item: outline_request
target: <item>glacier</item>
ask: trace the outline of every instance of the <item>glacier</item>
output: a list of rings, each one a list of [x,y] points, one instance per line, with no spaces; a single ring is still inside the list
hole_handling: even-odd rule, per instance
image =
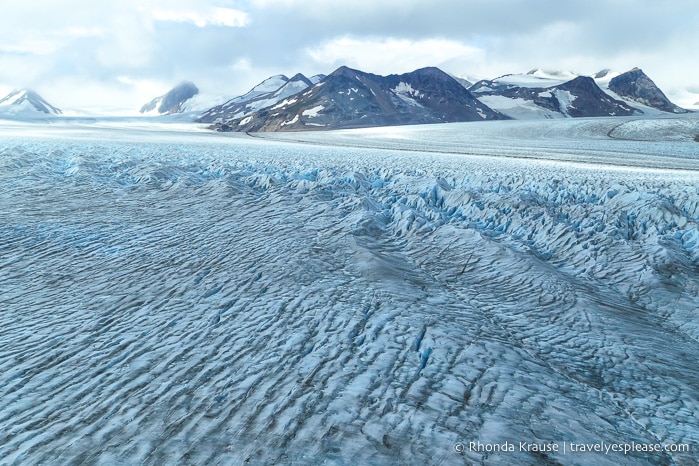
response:
[[[195,125],[148,125],[129,123],[2,124],[0,132],[0,464],[508,464],[699,465],[699,145],[691,139],[699,132],[699,118],[688,117],[509,121],[298,133],[212,134]],[[668,445],[665,452],[530,451],[519,444]],[[471,448],[472,442],[490,445],[513,444],[515,451]]]

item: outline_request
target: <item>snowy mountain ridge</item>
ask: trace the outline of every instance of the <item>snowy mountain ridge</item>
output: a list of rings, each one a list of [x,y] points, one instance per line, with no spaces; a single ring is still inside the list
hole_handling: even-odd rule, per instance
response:
[[[222,104],[208,109],[196,118],[197,122],[212,123],[217,123],[236,118],[244,118],[254,112],[274,105],[293,95],[298,93],[319,82],[322,77],[314,76],[312,80],[299,73],[290,78],[283,75],[272,76],[256,86],[244,95],[234,98]]]
[[[424,68],[434,72],[426,74],[417,84],[397,82],[385,87],[392,75],[381,77],[358,70],[352,72],[375,84],[366,88],[367,95],[348,95],[361,88],[348,84],[347,89],[334,89],[335,96],[327,96],[329,100],[324,103],[307,101],[309,95],[317,96],[326,92],[322,87],[329,79],[336,81],[341,67],[329,76],[316,75],[309,78],[299,73],[290,78],[280,74],[269,77],[242,95],[234,97],[203,93],[192,82],[183,82],[142,106],[139,113],[144,116],[167,117],[164,121],[194,121],[202,123],[213,123],[215,127],[251,131],[265,127],[267,131],[310,130],[370,126],[393,125],[491,119],[493,111],[503,117],[522,119],[640,115],[655,115],[669,113],[684,113],[688,111],[672,103],[651,79],[638,68],[622,73],[606,69],[589,76],[579,75],[570,71],[535,68],[526,73],[508,74],[493,79],[474,82],[467,79],[449,76],[450,86],[443,87],[445,73],[437,68]],[[47,102],[33,91],[26,89],[12,92],[0,101],[0,114],[5,118],[34,120],[47,117],[66,116],[61,110]],[[280,121],[262,122],[280,116],[288,110],[295,113]],[[471,94],[467,96],[454,88],[454,81]],[[376,92],[380,88],[389,93],[380,98]],[[327,121],[331,107],[335,107],[334,116]],[[100,116],[93,111],[86,115],[92,118]],[[366,108],[361,107],[360,100],[365,100]],[[427,94],[419,88],[431,88]]]
[[[30,89],[25,88],[14,90],[0,100],[0,116],[20,118],[31,118],[61,115],[63,112],[58,108],[52,105],[37,93]]]
[[[596,116],[615,116],[672,113],[684,113],[688,111],[673,104],[652,81],[638,67],[629,71],[621,73],[606,69],[591,76],[577,75],[571,72],[546,72],[536,69],[524,74],[508,74],[492,80],[481,80],[469,88],[483,102],[516,119],[527,119]],[[561,89],[574,86],[579,94],[561,94]],[[573,105],[571,99],[577,99],[582,96],[586,97]]]
[[[284,99],[274,106],[263,108],[255,112],[217,123],[214,128],[223,131],[287,131],[347,128],[464,121],[477,121],[508,118],[479,101],[462,85],[449,75],[434,67],[425,68],[400,75],[381,76],[342,66],[308,89]]]
[[[357,70],[341,67],[308,90],[304,89],[292,98],[290,92],[282,98],[257,100],[253,106],[249,101],[236,107],[230,105],[227,112],[222,106],[206,112],[197,121],[215,123],[213,128],[226,131],[287,131],[333,129],[345,127],[362,127],[489,119],[486,113],[493,110],[502,115],[517,119],[653,115],[665,112],[679,113],[686,112],[670,102],[651,80],[644,75],[640,77],[634,75],[642,72],[636,68],[624,74],[607,69],[590,76],[577,75],[570,71],[558,71],[534,69],[524,74],[508,74],[492,80],[482,80],[470,86],[467,80],[450,77],[472,93],[466,100],[476,97],[480,110],[468,117],[463,113],[470,104],[463,108],[453,105],[441,108],[439,115],[426,116],[425,102],[459,102],[452,93],[432,90],[427,100],[423,99],[426,94],[411,84],[398,82],[385,89],[392,95],[378,99],[380,85],[374,85],[360,91],[369,81],[375,82],[392,77],[381,77]],[[435,71],[427,78],[420,80],[419,86],[435,87],[443,72],[435,68],[428,68]],[[362,83],[357,87],[349,81],[337,87],[336,82],[344,76]],[[624,88],[618,85],[622,80],[633,81]]]

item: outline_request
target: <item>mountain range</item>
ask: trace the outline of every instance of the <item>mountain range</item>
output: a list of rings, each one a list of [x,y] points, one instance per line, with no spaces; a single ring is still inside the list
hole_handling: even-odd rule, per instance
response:
[[[426,68],[400,75],[380,76],[344,67],[340,67],[318,83],[282,100],[278,99],[262,108],[246,106],[246,102],[255,102],[243,96],[235,100],[238,112],[210,112],[197,121],[214,123],[211,128],[221,131],[287,131],[331,129],[395,125],[500,119],[628,116],[659,113],[683,113],[687,111],[671,103],[653,81],[637,67],[623,74],[604,70],[592,76],[579,76],[569,72],[548,72],[537,69],[524,74],[510,74],[491,80],[483,80],[472,84],[465,80],[459,80],[436,68]]]
[[[470,89],[480,100],[514,118],[542,118],[616,116],[637,115],[662,112],[677,113],[684,113],[688,111],[671,103],[654,82],[639,69],[635,68],[625,73],[615,73],[608,70],[601,71],[592,76],[575,76],[571,73],[548,73],[541,70],[533,70],[523,75],[507,75],[491,80],[478,81]]]
[[[481,103],[462,85],[453,78],[437,68],[425,68],[401,75],[379,76],[342,66],[308,89],[287,98],[274,105],[256,111],[248,115],[217,123],[214,128],[226,131],[265,131],[350,128],[393,125],[503,119],[507,117]]]
[[[424,68],[409,73],[381,76],[342,66],[328,75],[316,75],[309,78],[300,73],[288,78],[283,75],[272,76],[242,95],[228,100],[218,99],[219,104],[201,97],[198,87],[192,82],[180,83],[168,92],[153,99],[141,107],[140,113],[146,116],[173,116],[210,124],[210,128],[222,131],[293,131],[490,120],[583,117],[606,117],[689,112],[671,102],[652,80],[638,67],[623,73],[603,70],[591,76],[580,76],[576,73],[535,69],[523,74],[507,74],[494,79],[475,82],[452,76],[435,67]],[[0,100],[0,118],[36,118],[57,116],[63,113],[32,90],[21,88]]]

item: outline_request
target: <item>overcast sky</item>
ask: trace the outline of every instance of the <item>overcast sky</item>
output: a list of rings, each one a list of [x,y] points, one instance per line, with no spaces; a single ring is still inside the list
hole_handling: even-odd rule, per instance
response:
[[[328,74],[342,64],[378,74],[404,73],[425,66],[436,66],[461,77],[492,78],[506,73],[525,72],[533,68],[568,70],[587,75],[608,67],[622,72],[639,65],[678,104],[687,104],[699,97],[699,4],[694,0],[409,0],[0,0],[0,96],[18,87],[31,87],[60,108],[118,109],[134,112],[144,103],[184,80],[194,81],[203,93],[232,97],[243,93],[273,74]]]

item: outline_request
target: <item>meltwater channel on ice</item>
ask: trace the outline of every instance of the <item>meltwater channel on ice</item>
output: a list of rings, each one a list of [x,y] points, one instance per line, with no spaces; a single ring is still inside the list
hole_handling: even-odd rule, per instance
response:
[[[691,115],[660,119],[584,119],[537,122],[510,121],[248,136],[212,133],[192,125],[148,125],[132,122],[4,123],[0,130],[0,459],[2,465],[49,464],[300,464],[699,465],[699,164],[699,118]]]

